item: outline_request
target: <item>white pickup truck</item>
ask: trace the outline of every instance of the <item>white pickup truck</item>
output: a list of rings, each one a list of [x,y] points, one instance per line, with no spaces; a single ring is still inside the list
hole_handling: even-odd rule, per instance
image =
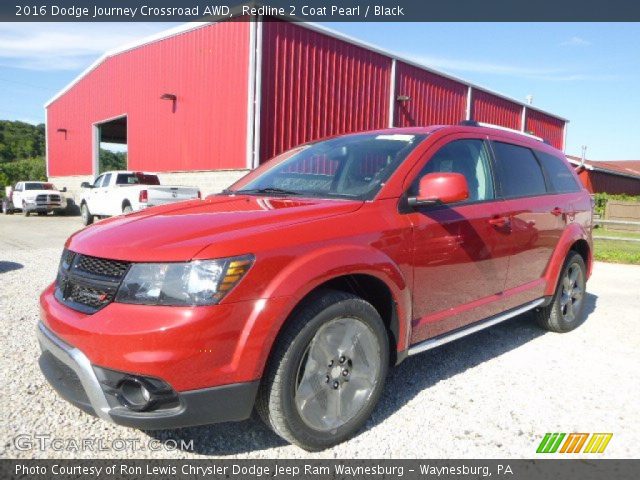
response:
[[[2,202],[2,210],[4,214],[11,214],[19,209],[26,216],[35,211],[38,215],[47,215],[47,213],[52,211],[56,214],[63,214],[67,207],[67,201],[64,194],[66,187],[59,191],[52,183],[40,181],[23,181],[18,183],[13,187],[7,187],[6,196]]]
[[[84,226],[92,223],[95,217],[104,217],[129,213],[153,206],[192,199],[201,198],[201,191],[196,187],[168,186],[161,186],[158,176],[152,173],[129,171],[107,171],[98,176],[92,184],[85,182],[81,183],[82,191],[80,202],[81,215]]]

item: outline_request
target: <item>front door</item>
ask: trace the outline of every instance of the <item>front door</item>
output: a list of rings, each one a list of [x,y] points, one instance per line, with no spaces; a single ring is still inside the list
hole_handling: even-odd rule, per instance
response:
[[[499,300],[505,284],[508,266],[509,243],[507,239],[509,232],[500,222],[504,220],[501,201],[496,201],[496,195],[492,161],[487,141],[482,137],[472,138],[465,136],[446,137],[414,178],[409,189],[409,195],[416,195],[419,179],[426,174],[437,172],[452,172],[464,174],[469,187],[469,197],[466,201],[455,204],[420,207],[408,214],[413,227],[414,258],[413,315],[412,344],[433,337],[500,312]]]

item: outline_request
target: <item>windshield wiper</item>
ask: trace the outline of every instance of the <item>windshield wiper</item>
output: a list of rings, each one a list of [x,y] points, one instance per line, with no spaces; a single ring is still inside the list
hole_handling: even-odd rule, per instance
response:
[[[265,194],[288,195],[301,195],[301,193],[296,191],[289,190],[273,187],[264,187],[266,188],[261,188],[240,190],[236,190],[232,193],[241,194]]]

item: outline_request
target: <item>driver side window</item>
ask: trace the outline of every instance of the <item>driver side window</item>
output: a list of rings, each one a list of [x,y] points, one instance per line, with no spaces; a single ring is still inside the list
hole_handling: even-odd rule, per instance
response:
[[[412,184],[409,191],[410,196],[418,195],[419,181],[425,174],[445,172],[462,174],[466,179],[469,190],[469,197],[467,202],[473,202],[489,200],[495,198],[494,189],[494,184],[491,169],[490,155],[485,142],[480,139],[466,139],[452,141],[441,148],[430,158]]]

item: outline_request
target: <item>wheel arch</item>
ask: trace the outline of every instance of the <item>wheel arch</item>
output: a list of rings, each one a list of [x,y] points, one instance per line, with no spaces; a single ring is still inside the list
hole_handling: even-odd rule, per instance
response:
[[[593,263],[592,244],[590,236],[580,224],[571,224],[564,232],[553,253],[548,265],[545,275],[546,282],[545,295],[550,296],[554,294],[557,284],[565,259],[570,251],[575,251],[581,255],[587,268],[587,279],[591,274]]]

